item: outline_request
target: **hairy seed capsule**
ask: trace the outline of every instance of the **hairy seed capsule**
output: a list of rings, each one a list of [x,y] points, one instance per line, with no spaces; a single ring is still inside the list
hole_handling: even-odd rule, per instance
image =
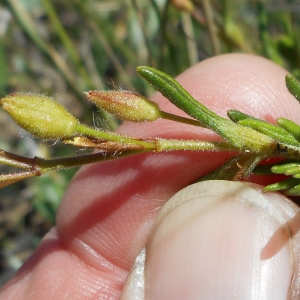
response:
[[[14,120],[18,125],[38,138],[50,140],[55,140],[73,136],[76,132],[76,128],[78,124],[78,120],[65,109],[64,107],[47,96],[35,94],[29,94],[15,93],[5,97],[0,100],[0,103],[3,108]]]
[[[129,121],[138,122],[154,121],[161,118],[161,112],[157,104],[136,93],[128,91],[91,91],[86,93],[88,100],[95,104],[97,106],[113,114],[121,119]]]

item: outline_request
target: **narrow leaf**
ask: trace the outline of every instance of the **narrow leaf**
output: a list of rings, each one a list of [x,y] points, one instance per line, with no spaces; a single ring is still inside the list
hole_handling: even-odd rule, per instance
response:
[[[288,175],[293,175],[299,173],[300,173],[300,166],[299,164],[295,164],[295,165],[287,169],[284,173],[285,175],[290,176]]]
[[[255,119],[254,117],[237,110],[229,110],[227,111],[227,115],[232,121],[236,122],[246,119]]]
[[[300,184],[300,179],[290,178],[287,179],[280,182],[269,185],[264,188],[264,191],[268,192],[284,190],[289,189],[295,186]]]
[[[284,195],[285,194],[289,196],[300,196],[300,184],[297,185],[291,188],[284,191]]]
[[[299,164],[300,163],[286,163],[288,164],[280,165],[276,165],[271,168],[271,171],[276,174],[286,174],[287,176],[287,172],[291,169],[295,168],[296,167],[300,167]],[[300,170],[299,171],[300,173]]]
[[[282,128],[278,126],[268,123],[268,122],[256,119],[244,119],[238,122],[239,125],[242,125],[253,129],[270,137],[271,137],[275,140],[281,142],[285,144],[294,146],[299,147],[300,143],[288,132]]]
[[[300,142],[300,126],[292,121],[284,118],[278,118],[276,121],[278,125],[294,136],[294,138]]]
[[[286,85],[290,93],[300,102],[300,82],[295,79],[292,75],[289,74],[285,76]]]
[[[269,153],[273,152],[275,145],[274,140],[271,138],[247,127],[241,126],[227,119],[220,117],[197,101],[175,80],[168,75],[160,71],[150,67],[142,66],[137,68],[138,73],[156,89],[172,102],[172,103],[192,117],[200,121],[201,125],[214,131],[226,140],[241,150],[250,150],[251,152],[262,153]]]
[[[175,105],[182,110],[192,117],[199,120],[204,125],[209,128],[216,127],[218,124],[217,120],[223,119],[208,109],[197,101],[175,80],[171,77],[165,73],[154,68],[149,67],[145,66],[141,66],[137,68],[137,72],[146,80],[157,90],[160,92]]]

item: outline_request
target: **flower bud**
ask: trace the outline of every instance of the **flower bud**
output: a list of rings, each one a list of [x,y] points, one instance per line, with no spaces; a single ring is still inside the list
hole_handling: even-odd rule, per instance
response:
[[[162,117],[161,112],[157,104],[136,93],[128,91],[92,91],[85,93],[88,99],[92,102],[97,106],[115,115],[121,119],[135,122],[139,122],[154,121]]]
[[[47,96],[34,94],[29,94],[15,93],[5,97],[0,100],[0,103],[3,108],[14,120],[19,126],[35,136],[42,139],[53,140],[60,139],[73,136],[76,132],[76,128],[79,123],[77,119],[67,111],[64,107]]]

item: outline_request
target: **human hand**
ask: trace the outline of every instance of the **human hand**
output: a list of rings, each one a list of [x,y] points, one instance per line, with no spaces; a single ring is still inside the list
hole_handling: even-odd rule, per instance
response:
[[[45,238],[36,252],[2,290],[0,299],[119,299],[127,275],[137,255],[146,245],[156,217],[160,209],[171,196],[204,174],[222,164],[229,156],[223,153],[209,153],[169,152],[171,153],[146,154],[83,167],[71,182],[58,212],[57,225]],[[287,299],[292,272],[299,273],[294,256],[299,247],[291,248],[294,244],[289,240],[270,258],[272,251],[260,256],[268,241],[280,226],[276,220],[257,208],[253,208],[230,195],[224,195],[227,204],[217,204],[207,211],[199,201],[199,206],[186,209],[192,200],[168,213],[155,229],[147,247],[146,299],[193,299],[229,299],[233,297],[247,299]],[[225,116],[228,109],[236,109],[269,121],[281,116],[299,122],[300,105],[287,91],[284,82],[285,71],[267,60],[253,56],[234,54],[212,58],[193,67],[178,77],[179,82],[197,99],[216,113]],[[215,140],[217,135],[204,129],[163,120],[152,123],[140,124],[124,123],[119,131],[139,137],[157,136],[192,139]],[[283,197],[277,196],[276,200],[282,208],[282,216],[288,211],[298,214],[298,209]],[[157,93],[153,98],[166,111],[179,112],[169,102]],[[255,181],[264,184],[269,178],[260,178]],[[206,198],[215,201],[211,192]],[[248,185],[243,184],[242,191],[247,190]],[[212,191],[217,190],[216,186],[211,185]],[[273,193],[263,197],[275,197]],[[250,190],[260,190],[257,186]]]

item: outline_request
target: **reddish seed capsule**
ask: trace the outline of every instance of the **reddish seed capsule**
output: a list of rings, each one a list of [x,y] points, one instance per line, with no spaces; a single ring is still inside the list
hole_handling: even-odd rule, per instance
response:
[[[135,122],[139,122],[154,121],[161,118],[161,112],[157,104],[138,94],[128,91],[91,91],[86,93],[88,100],[95,104],[97,106],[113,114],[121,119]]]

